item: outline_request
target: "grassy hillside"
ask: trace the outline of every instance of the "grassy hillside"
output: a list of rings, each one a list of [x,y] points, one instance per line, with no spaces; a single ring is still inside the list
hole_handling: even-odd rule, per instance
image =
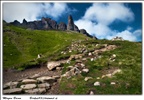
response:
[[[92,62],[89,58],[87,62],[83,62],[90,71],[88,72],[90,73],[82,73],[81,75],[73,76],[73,77],[69,79],[63,78],[60,84],[61,85],[61,89],[59,90],[63,93],[70,94],[88,94],[90,90],[91,91],[94,91],[95,94],[141,94],[142,92],[142,47],[141,43],[130,42],[126,41],[114,41],[116,42],[105,40],[97,40],[93,41],[93,40],[87,44],[94,45],[98,43],[101,44],[113,44],[118,46],[118,48],[114,50],[108,51],[105,52],[100,55],[102,57],[98,59],[93,61]],[[101,78],[101,76],[106,74],[107,73],[114,69],[121,69],[122,71],[122,73],[120,74],[116,74],[115,77],[110,78],[106,77],[105,78]],[[116,56],[116,57],[115,61],[109,63],[109,65],[108,66],[109,59],[114,53]],[[94,84],[96,81],[100,82],[101,85],[99,86],[94,86]],[[84,81],[85,77],[91,77],[93,78],[87,81]],[[111,85],[111,82],[115,82],[116,83],[115,85]],[[68,64],[70,65],[65,65],[65,67],[71,66],[73,64]]]
[[[83,40],[87,38],[85,35],[72,32],[56,31],[52,30],[52,31],[32,30],[28,30],[20,28],[13,26],[6,26],[5,24],[4,28],[3,41],[3,54],[4,68],[8,68],[14,66],[14,67],[18,67],[24,64],[33,63],[31,64],[36,64],[39,62],[33,60],[36,59],[38,54],[42,54],[43,58],[47,58],[45,59],[46,61],[48,57],[61,50],[68,46],[72,41],[79,40]],[[78,35],[75,35],[76,34]]]
[[[67,58],[72,54],[79,54],[79,51],[70,52],[68,51],[67,47],[70,47],[71,43],[79,44],[77,45],[82,46],[86,46],[89,53],[93,50],[102,48],[104,44],[111,45],[115,45],[118,47],[115,49],[110,51],[106,51],[99,54],[99,58],[95,60],[91,61],[91,59],[87,59],[86,61],[82,62],[89,69],[89,73],[83,73],[72,77],[68,79],[66,78],[62,78],[59,89],[60,94],[89,94],[89,91],[94,91],[95,94],[142,94],[142,43],[133,42],[125,41],[118,41],[100,40],[88,39],[85,35],[67,31],[56,31],[52,30],[50,31],[32,30],[28,30],[20,28],[13,26],[4,26],[3,43],[3,56],[4,68],[10,68],[14,66],[20,70],[24,69],[26,67],[30,67],[31,65],[35,65],[46,62],[50,57],[52,61],[53,60],[59,60]],[[111,78],[106,77],[102,78],[100,77],[115,69],[119,69],[123,72],[117,74]],[[76,60],[72,60],[70,64],[63,64],[63,69],[62,73],[66,72],[68,66],[73,66],[77,64]],[[115,61],[109,62],[110,57],[114,54],[116,55]],[[36,59],[38,54],[42,54],[42,59]],[[93,78],[87,81],[84,81],[85,77],[91,77]],[[94,83],[98,81],[101,85],[99,86],[94,86]],[[65,55],[60,53],[63,51],[69,52]],[[111,85],[111,82],[115,82],[115,85]],[[99,44],[98,48],[95,44]],[[83,42],[78,42],[80,40]]]

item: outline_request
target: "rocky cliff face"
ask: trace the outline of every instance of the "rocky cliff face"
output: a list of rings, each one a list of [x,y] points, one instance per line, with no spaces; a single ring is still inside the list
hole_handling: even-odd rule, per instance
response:
[[[85,29],[83,29],[79,30],[79,29],[74,23],[73,19],[71,15],[69,15],[68,18],[68,22],[67,26],[64,22],[60,22],[58,25],[56,21],[51,19],[52,18],[44,18],[44,17],[40,20],[28,22],[24,19],[23,18],[23,22],[21,23],[16,20],[15,21],[10,23],[11,24],[16,26],[21,27],[28,29],[32,29],[43,30],[60,30],[67,31],[65,30],[73,31],[84,34],[89,37],[93,37],[90,35],[89,36],[89,32],[88,34]]]

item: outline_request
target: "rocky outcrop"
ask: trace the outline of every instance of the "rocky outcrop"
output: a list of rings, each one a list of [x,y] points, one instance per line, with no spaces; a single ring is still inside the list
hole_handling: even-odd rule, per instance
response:
[[[61,22],[58,24],[58,28],[59,30],[63,30],[63,31],[67,29],[67,25],[65,23]]]
[[[74,26],[74,31],[79,32],[80,32],[79,28],[75,25]]]
[[[90,35],[89,34],[85,29],[80,29],[79,31],[79,29],[74,23],[73,19],[71,15],[69,15],[68,18],[68,22],[67,26],[64,22],[60,22],[58,25],[56,21],[51,19],[52,18],[44,18],[44,17],[40,20],[27,22],[26,19],[23,19],[23,22],[21,23],[16,20],[15,21],[10,23],[11,24],[19,27],[23,27],[23,28],[35,30],[35,29],[38,30],[61,30],[65,31],[68,30],[73,31],[84,34],[89,37],[94,38]],[[97,39],[96,37],[95,39]]]
[[[74,30],[74,24],[73,19],[71,15],[69,15],[68,18],[67,30]]]
[[[80,29],[80,33],[84,34],[89,37],[94,38],[90,35],[88,34],[90,33],[86,33],[88,32],[84,29]]]
[[[117,40],[122,41],[123,41],[125,40],[121,37],[116,36],[116,37],[113,38],[112,41],[119,41]]]
[[[12,24],[16,26],[21,26],[21,23],[19,21],[15,20],[14,21],[14,22],[9,23]]]

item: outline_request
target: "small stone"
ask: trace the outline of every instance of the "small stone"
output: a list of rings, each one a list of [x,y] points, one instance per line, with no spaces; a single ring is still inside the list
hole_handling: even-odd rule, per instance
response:
[[[73,51],[70,50],[69,52],[71,53]]]
[[[107,77],[111,78],[112,76],[112,74],[106,74]]]
[[[94,92],[92,91],[90,91],[90,95],[94,95]]]
[[[37,83],[37,81],[33,79],[24,79],[22,82],[22,83],[27,84],[33,83]]]
[[[115,85],[116,83],[115,82],[111,82],[111,85]]]
[[[98,81],[94,83],[94,86],[100,86],[100,81],[99,83]]]
[[[21,85],[21,88],[27,90],[27,89],[31,89],[36,88],[36,84],[28,84],[24,85]]]
[[[48,83],[41,83],[43,84],[38,84],[39,89],[40,88],[44,88],[49,89],[50,88],[50,84]]]
[[[21,93],[22,91],[22,89],[20,88],[16,88],[12,89],[9,89],[3,90],[3,93],[6,94],[10,94]]]
[[[85,79],[83,80],[88,81],[90,79],[92,79],[92,77],[85,77]]]
[[[89,71],[89,69],[82,69],[82,72],[88,73]]]
[[[84,68],[85,66],[85,64],[81,63],[81,67]]]
[[[87,59],[88,58],[83,58],[82,61],[86,61]]]
[[[91,58],[91,61],[94,61],[94,58]]]
[[[120,73],[121,71],[122,70],[118,69],[116,70],[111,74],[114,75],[117,73]]]
[[[107,75],[102,75],[102,77],[101,78],[107,77],[105,76]]]
[[[100,78],[101,77],[97,77],[98,81]]]
[[[91,51],[89,54],[88,52],[88,56],[91,56],[92,55]]]

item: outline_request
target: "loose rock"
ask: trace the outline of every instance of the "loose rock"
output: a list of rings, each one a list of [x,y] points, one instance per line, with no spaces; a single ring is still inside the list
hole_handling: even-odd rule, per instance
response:
[[[24,79],[22,82],[22,83],[27,84],[33,83],[37,83],[37,81],[33,79]]]
[[[89,69],[82,69],[82,72],[88,73],[89,71]]]
[[[111,85],[115,85],[116,83],[115,82],[111,82]]]
[[[100,86],[100,81],[99,83],[98,81],[94,83],[94,86]]]
[[[36,88],[36,84],[28,84],[24,85],[21,85],[21,88],[26,90]]]
[[[85,79],[83,80],[88,81],[90,79],[92,79],[92,77],[85,77]]]
[[[94,92],[92,91],[90,91],[90,95],[94,95]]]

